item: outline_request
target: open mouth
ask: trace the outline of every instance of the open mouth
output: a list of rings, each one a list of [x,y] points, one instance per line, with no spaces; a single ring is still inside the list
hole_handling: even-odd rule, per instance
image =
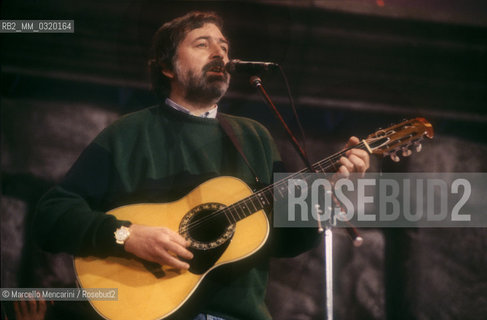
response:
[[[223,74],[225,71],[225,70],[223,66],[214,66],[210,68],[209,67],[208,72]]]

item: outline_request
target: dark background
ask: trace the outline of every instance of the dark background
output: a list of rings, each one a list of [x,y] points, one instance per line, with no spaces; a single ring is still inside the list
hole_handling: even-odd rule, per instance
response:
[[[2,209],[1,246],[2,287],[66,287],[72,280],[70,256],[41,253],[31,241],[29,223],[39,196],[60,180],[83,149],[101,130],[122,114],[140,109],[158,102],[150,90],[146,65],[152,35],[162,23],[193,9],[211,9],[225,18],[226,33],[231,42],[231,54],[234,58],[279,62],[286,71],[307,136],[306,143],[312,160],[317,160],[340,149],[351,134],[364,138],[374,130],[405,118],[424,116],[435,126],[435,139],[424,144],[424,151],[395,164],[388,160],[374,160],[372,170],[430,172],[487,172],[487,145],[484,133],[487,121],[487,4],[481,0],[458,1],[380,0],[324,1],[102,1],[5,1],[1,5],[1,19],[75,19],[74,34],[1,34],[1,120]],[[459,229],[361,229],[365,244],[356,249],[342,230],[335,230],[335,314],[337,319],[485,319],[487,311],[487,233],[483,228]],[[324,319],[323,251],[321,247],[293,259],[274,259],[268,294],[269,305],[275,319]],[[219,104],[224,112],[253,117],[270,129],[290,167],[296,169],[302,166],[273,116],[243,76],[234,76],[228,96]],[[295,127],[282,81],[278,74],[269,74],[262,77],[268,91],[287,119]]]

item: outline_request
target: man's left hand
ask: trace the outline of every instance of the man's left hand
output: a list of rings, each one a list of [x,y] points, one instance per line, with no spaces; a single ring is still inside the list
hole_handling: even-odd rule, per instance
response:
[[[337,172],[343,175],[348,177],[350,173],[357,172],[363,175],[370,165],[370,158],[368,152],[364,150],[358,149],[353,148],[345,153],[345,156],[341,156],[340,161],[341,165]],[[353,147],[359,143],[359,139],[353,135],[348,141],[345,148]]]

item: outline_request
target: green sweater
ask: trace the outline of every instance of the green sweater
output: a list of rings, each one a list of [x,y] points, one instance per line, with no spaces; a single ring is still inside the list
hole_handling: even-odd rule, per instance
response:
[[[85,149],[60,185],[49,191],[39,202],[35,222],[36,237],[41,247],[51,252],[67,252],[78,256],[94,255],[102,257],[110,255],[121,255],[123,250],[114,242],[113,230],[126,223],[105,212],[121,205],[144,202],[167,202],[179,199],[201,183],[215,176],[227,175],[236,176],[251,186],[255,182],[255,178],[220,126],[218,120],[191,116],[163,105],[149,108],[123,117],[107,128]],[[271,232],[272,241],[250,259],[218,268],[209,275],[194,296],[181,318],[186,319],[195,312],[206,312],[232,319],[271,319],[263,300],[267,281],[268,257],[273,254],[284,255],[294,255],[311,247],[314,241],[294,241],[298,238],[302,240],[302,234],[296,233],[290,236],[281,232]],[[272,173],[280,162],[278,151],[268,131],[256,121],[244,118],[221,114],[230,124],[242,146],[244,153],[261,180],[267,184],[272,183]]]

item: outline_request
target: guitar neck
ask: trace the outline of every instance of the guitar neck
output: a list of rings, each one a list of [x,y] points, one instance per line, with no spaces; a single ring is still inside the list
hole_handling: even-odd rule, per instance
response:
[[[279,201],[285,199],[287,192],[287,181],[290,179],[299,179],[306,180],[310,177],[308,168],[305,168],[275,183],[261,189],[250,196],[221,210],[221,213],[225,215],[230,223],[235,223],[240,220],[245,218],[250,215],[261,210],[266,210],[266,211],[272,207],[274,201]],[[352,147],[347,148],[313,164],[312,167],[314,173],[327,173],[336,172],[340,166],[340,158],[345,155],[347,151],[351,150],[352,148],[365,150],[370,153],[370,149],[367,144],[363,141]],[[278,192],[275,194],[275,189]]]

